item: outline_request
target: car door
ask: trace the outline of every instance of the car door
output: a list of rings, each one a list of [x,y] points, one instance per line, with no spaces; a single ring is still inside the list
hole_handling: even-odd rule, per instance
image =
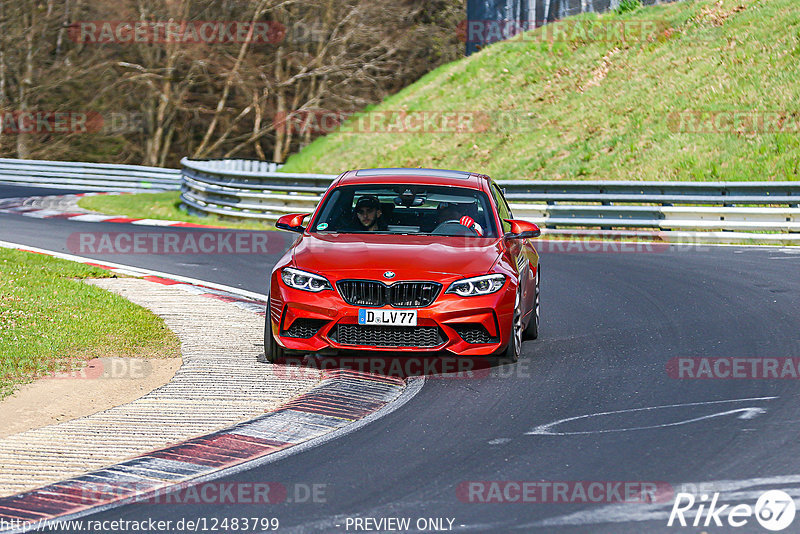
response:
[[[538,254],[528,238],[519,240],[510,240],[506,242],[508,252],[513,262],[516,266],[522,291],[523,312],[525,316],[532,310],[535,287],[535,276],[538,265]],[[492,182],[490,186],[492,197],[501,220],[502,230],[504,234],[510,231],[511,225],[504,220],[515,218],[500,188],[496,183]]]

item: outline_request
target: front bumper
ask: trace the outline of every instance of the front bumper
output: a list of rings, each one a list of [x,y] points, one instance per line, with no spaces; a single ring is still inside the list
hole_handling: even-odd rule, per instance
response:
[[[278,344],[291,351],[306,352],[349,351],[387,351],[412,353],[445,351],[462,356],[484,356],[493,354],[504,348],[509,342],[513,317],[516,289],[509,280],[500,291],[488,296],[462,297],[442,291],[431,305],[416,309],[418,314],[418,327],[367,327],[358,325],[358,307],[347,304],[336,289],[313,293],[287,287],[278,277],[273,276],[270,293],[271,327]],[[387,309],[398,310],[403,308],[384,307],[373,310]]]

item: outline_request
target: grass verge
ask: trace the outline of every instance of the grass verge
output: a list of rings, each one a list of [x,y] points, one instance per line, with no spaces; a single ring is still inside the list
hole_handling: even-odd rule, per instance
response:
[[[53,373],[79,369],[84,361],[99,357],[171,358],[180,356],[179,340],[166,326],[161,318],[119,296],[81,282],[85,278],[106,278],[114,275],[102,269],[36,254],[0,248],[0,399],[11,394],[18,385]]]
[[[111,215],[116,215],[134,218],[147,218],[176,221],[231,228],[266,230],[275,228],[270,223],[255,221],[238,221],[221,219],[215,216],[202,217],[189,214],[180,208],[180,192],[176,191],[169,192],[125,194],[121,195],[100,195],[81,198],[78,203],[81,208]]]
[[[467,58],[440,67],[377,106],[355,116],[338,131],[320,138],[289,159],[282,171],[336,173],[355,168],[404,166],[449,168],[484,172],[496,179],[543,179],[741,181],[800,180],[800,53],[800,11],[795,0],[697,0],[630,9],[598,15],[584,13],[489,46]],[[445,121],[436,122],[436,112],[462,113],[460,120],[450,117],[449,133],[408,133],[414,126],[403,122],[402,112],[434,111],[434,123],[425,131],[446,130]],[[469,117],[485,119],[470,126]],[[465,132],[457,134],[455,125],[464,125]]]

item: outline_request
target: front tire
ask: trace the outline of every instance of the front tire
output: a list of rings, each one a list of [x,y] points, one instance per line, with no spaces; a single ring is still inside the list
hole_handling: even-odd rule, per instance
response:
[[[271,306],[268,299],[266,310],[264,337],[264,350],[266,361],[270,363],[274,363],[285,358],[286,354],[285,349],[278,344],[274,338],[271,327]]]
[[[513,318],[511,327],[510,340],[505,350],[496,357],[499,363],[514,363],[518,362],[521,354],[521,350],[523,335],[523,330],[522,313],[520,307],[521,301],[519,289],[515,298],[515,305]]]

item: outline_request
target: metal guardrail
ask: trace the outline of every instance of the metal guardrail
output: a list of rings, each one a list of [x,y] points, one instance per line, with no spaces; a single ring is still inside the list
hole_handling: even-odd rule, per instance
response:
[[[301,211],[310,211],[315,208],[321,197],[336,175],[318,174],[292,174],[269,171],[258,171],[246,170],[253,165],[246,160],[236,160],[227,165],[221,161],[201,161],[184,158],[181,162],[183,182],[181,200],[189,211],[203,215],[211,214],[238,219],[258,219],[273,222],[283,214]]]
[[[181,179],[180,170],[144,166],[56,161],[11,159],[0,158],[0,182],[58,188],[74,188],[86,190],[109,191],[160,190],[175,190],[181,188]]]
[[[515,216],[539,224],[550,234],[568,234],[650,236],[658,229],[661,240],[729,241],[756,240],[771,242],[800,242],[800,182],[672,182],[499,180]],[[285,213],[313,211],[325,190],[337,175],[315,174],[294,174],[245,170],[247,164],[240,162],[226,168],[222,163],[184,159],[182,163],[183,185],[181,199],[190,211],[201,214],[212,214],[235,219],[255,219],[273,221]]]
[[[754,239],[765,242],[800,242],[800,181],[768,182],[676,182],[500,180],[515,216],[539,224],[547,234],[631,236],[653,236],[658,230],[658,238],[669,241],[735,242]],[[181,201],[189,211],[203,215],[215,214],[224,218],[261,220],[272,222],[285,213],[312,212],[336,174],[293,174],[277,172],[278,166],[273,163],[249,160],[182,160],[182,170],[142,166],[0,158],[0,182],[51,187],[106,191],[181,190]]]

